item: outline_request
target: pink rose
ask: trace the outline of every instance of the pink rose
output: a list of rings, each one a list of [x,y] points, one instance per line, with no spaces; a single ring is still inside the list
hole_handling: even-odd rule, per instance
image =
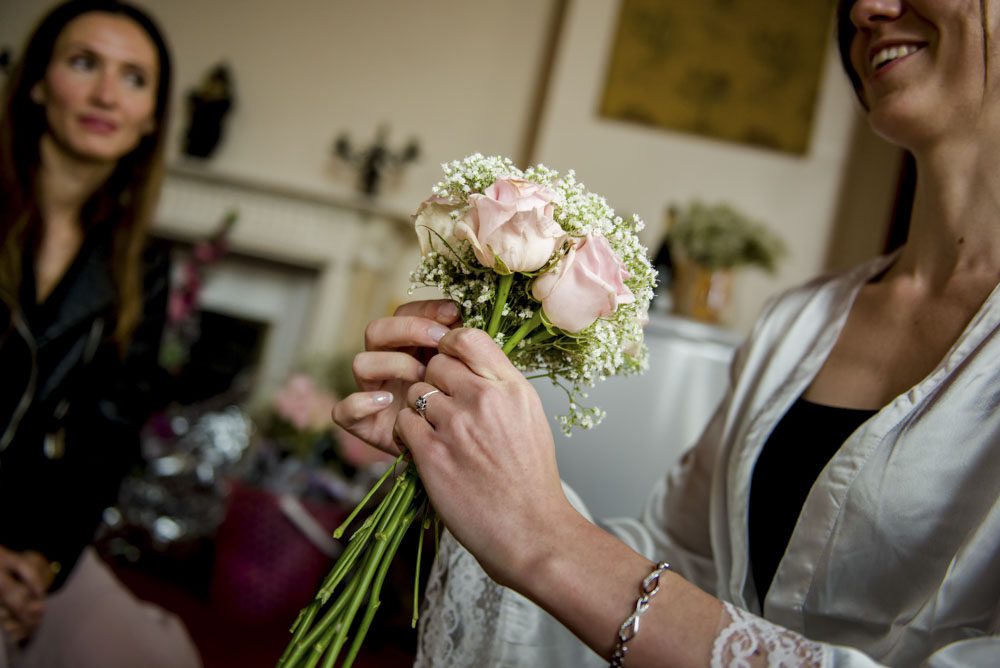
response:
[[[424,255],[433,250],[445,256],[455,258],[449,247],[455,248],[458,242],[454,233],[455,221],[450,214],[461,206],[453,203],[449,199],[433,196],[421,203],[417,210],[412,216],[413,223],[420,245],[421,254]]]
[[[552,270],[541,275],[534,281],[531,288],[534,298],[541,302],[544,314],[552,324],[569,333],[575,333],[584,329],[600,317],[605,317],[614,313],[619,305],[634,302],[634,295],[624,282],[630,276],[605,238],[598,234],[589,234],[577,242]]]
[[[469,195],[469,209],[465,217],[455,225],[455,236],[459,239],[466,239],[471,243],[476,256],[481,264],[502,274],[536,271],[546,264],[554,252],[565,240],[566,233],[553,218],[555,191],[523,179],[499,179],[485,190],[484,194]]]

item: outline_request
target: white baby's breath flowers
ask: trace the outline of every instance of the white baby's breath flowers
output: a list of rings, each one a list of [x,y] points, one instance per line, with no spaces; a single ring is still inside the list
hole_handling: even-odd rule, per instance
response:
[[[638,215],[625,219],[617,215],[604,198],[587,190],[572,170],[563,175],[541,164],[522,170],[507,158],[477,154],[441,165],[445,176],[431,191],[457,207],[451,214],[456,220],[462,216],[471,193],[482,193],[499,179],[524,179],[555,191],[553,218],[571,239],[554,253],[549,262],[536,273],[515,273],[506,301],[501,307],[501,321],[494,339],[500,346],[509,341],[516,331],[531,320],[541,306],[531,295],[530,284],[536,275],[549,270],[562,258],[572,241],[593,232],[603,235],[627,272],[624,283],[634,296],[634,302],[619,304],[611,315],[599,319],[573,335],[548,324],[534,330],[507,352],[514,366],[533,377],[545,376],[568,393],[568,413],[555,419],[567,436],[576,427],[588,429],[600,423],[605,413],[599,408],[582,405],[587,389],[610,375],[641,373],[648,365],[642,330],[655,284],[655,274],[637,234],[644,226]],[[479,264],[469,242],[437,239],[437,251],[424,254],[411,276],[411,292],[418,287],[435,286],[459,305],[465,326],[486,329],[493,314],[500,274]]]

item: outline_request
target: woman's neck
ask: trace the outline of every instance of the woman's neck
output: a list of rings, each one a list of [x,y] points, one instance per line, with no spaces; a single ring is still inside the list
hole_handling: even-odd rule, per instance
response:
[[[38,178],[39,206],[41,215],[46,227],[55,226],[61,227],[66,225],[79,226],[81,210],[86,202],[101,185],[108,179],[114,168],[114,163],[108,163],[85,161],[73,157],[56,144],[50,135],[44,134],[40,143],[40,168]]]
[[[939,148],[933,151],[916,152],[918,176],[908,239],[893,272],[909,273],[922,280],[932,289],[945,285],[955,276],[976,274],[1000,277],[1000,162],[994,149],[981,147],[970,142],[963,145]]]

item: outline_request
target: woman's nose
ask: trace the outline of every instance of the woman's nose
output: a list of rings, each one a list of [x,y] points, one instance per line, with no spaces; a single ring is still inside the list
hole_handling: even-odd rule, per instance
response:
[[[856,0],[851,10],[850,16],[852,22],[858,29],[869,28],[877,24],[896,19],[904,10],[904,0]]]
[[[91,98],[94,103],[104,107],[114,106],[118,99],[118,83],[112,73],[105,71],[101,71],[95,81],[91,93]]]

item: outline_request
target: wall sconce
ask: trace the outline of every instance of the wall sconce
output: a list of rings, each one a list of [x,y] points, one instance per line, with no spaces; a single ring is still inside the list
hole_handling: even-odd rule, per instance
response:
[[[399,151],[393,151],[387,147],[388,126],[382,124],[377,131],[375,141],[365,149],[355,149],[346,133],[339,134],[334,143],[333,152],[335,157],[354,167],[358,173],[358,190],[371,199],[377,196],[382,178],[386,173],[399,170],[403,165],[415,161],[419,158],[420,151],[418,142],[414,139]]]
[[[235,105],[234,84],[233,74],[225,63],[220,63],[207,72],[197,87],[190,91],[187,96],[188,114],[188,125],[184,138],[183,151],[186,156],[202,159],[209,158],[215,151],[223,135],[224,122],[227,115]]]

